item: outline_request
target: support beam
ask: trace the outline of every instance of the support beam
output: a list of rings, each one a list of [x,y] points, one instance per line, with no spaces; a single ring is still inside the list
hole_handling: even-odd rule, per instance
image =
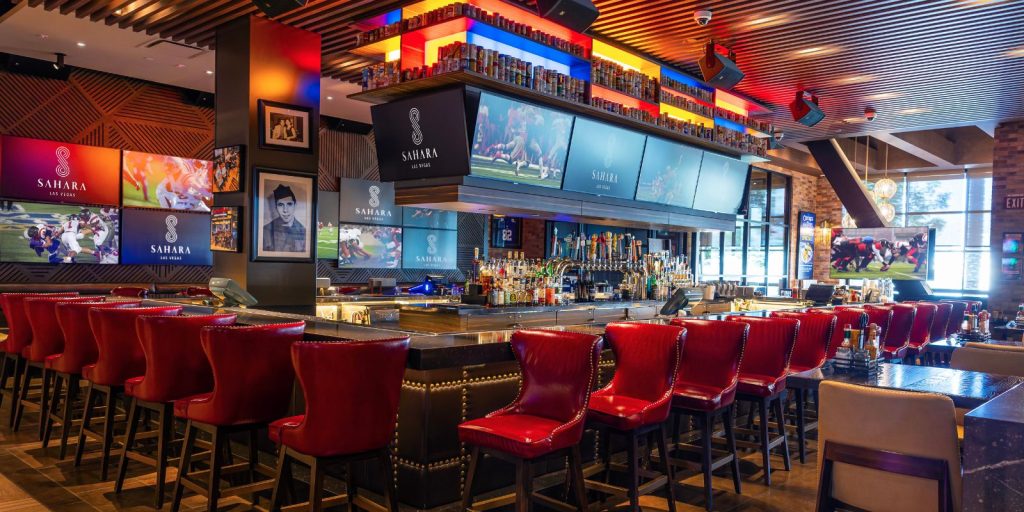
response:
[[[856,171],[841,149],[836,139],[806,142],[807,146],[815,160],[848,212],[855,220],[858,227],[888,227],[888,223],[883,218],[875,202],[861,180]]]
[[[918,131],[894,134],[886,133],[877,133],[873,136],[883,142],[939,167],[951,168],[956,167],[956,148],[954,142],[949,140],[936,131]]]

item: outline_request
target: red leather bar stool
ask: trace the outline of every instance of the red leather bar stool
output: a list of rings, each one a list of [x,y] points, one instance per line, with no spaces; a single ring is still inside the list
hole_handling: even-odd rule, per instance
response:
[[[295,376],[290,357],[292,344],[302,339],[305,322],[231,327],[226,326],[204,327],[201,333],[201,344],[213,373],[214,385],[212,391],[177,400],[174,404],[174,416],[187,421],[171,511],[177,512],[186,488],[208,497],[208,510],[215,511],[220,497],[253,493],[272,488],[275,469],[258,463],[257,433],[272,421],[284,417],[290,403]],[[190,475],[199,431],[211,435],[209,470],[200,472],[208,476],[208,482],[200,482]],[[248,433],[249,456],[247,461],[225,467],[225,452],[230,453],[229,435],[239,432]],[[221,476],[248,470],[251,482],[240,486],[221,488]],[[256,481],[256,473],[266,476],[266,480]]]
[[[26,298],[23,303],[32,333],[32,342],[21,351],[25,364],[22,374],[21,393],[15,405],[16,410],[13,431],[18,432],[26,408],[39,413],[38,435],[41,441],[45,424],[43,412],[48,410],[49,376],[44,364],[47,357],[63,352],[64,337],[56,317],[55,306],[61,303],[92,302],[103,299],[102,297],[71,296],[67,297],[34,297]],[[34,374],[38,374],[42,380],[41,392],[37,400],[29,395],[30,384]]]
[[[702,461],[696,468],[704,473],[705,507],[710,511],[713,505],[712,471],[730,463],[735,492],[741,494],[741,484],[733,420],[733,406],[738,384],[739,370],[750,328],[746,323],[711,320],[681,319],[672,319],[672,324],[686,329],[687,337],[673,391],[672,413],[677,415],[674,432],[678,432],[680,414],[695,418],[701,431],[703,443],[700,447],[679,443],[676,436],[673,448],[691,451],[699,450],[702,455]],[[720,416],[723,422],[727,446],[727,452],[715,451],[712,446],[715,419]],[[690,462],[683,460],[672,460],[673,464],[691,467]]]
[[[189,287],[184,290],[183,294],[188,297],[216,297],[213,293],[209,288],[201,287]]]
[[[868,316],[868,324],[875,324],[880,330],[879,337],[883,340],[885,335],[889,330],[893,315],[892,310],[888,305],[876,305],[868,304],[860,307],[844,306],[837,306],[833,309],[840,311],[847,309],[860,309],[866,312]]]
[[[116,287],[111,290],[110,295],[115,297],[138,298],[146,298],[149,292],[147,288],[137,287],[122,286],[120,287]]]
[[[234,325],[237,314],[216,314],[193,316],[141,316],[136,319],[136,327],[145,360],[145,372],[143,376],[130,378],[125,383],[124,393],[130,402],[126,435],[115,482],[115,493],[121,493],[129,460],[143,463],[156,469],[156,508],[161,508],[164,501],[165,478],[170,446],[174,440],[174,423],[173,406],[175,400],[210,391],[213,387],[213,374],[201,346],[200,335],[202,327]],[[151,456],[141,452],[135,444],[143,411],[150,411],[156,414],[156,428],[150,431],[157,439],[155,450]]]
[[[0,368],[0,405],[5,395],[9,395],[12,403],[9,416],[9,426],[13,427],[17,407],[16,402],[20,397],[20,389],[21,377],[25,362],[21,352],[31,343],[32,337],[31,328],[24,307],[24,300],[29,297],[52,296],[77,296],[78,292],[68,292],[64,293],[6,293],[0,294],[8,330],[4,345],[4,360]],[[11,389],[7,390],[7,379],[13,377]]]
[[[582,437],[590,393],[595,383],[601,346],[601,337],[580,333],[561,331],[525,330],[513,333],[510,343],[521,368],[522,383],[518,397],[513,403],[484,417],[462,423],[458,428],[460,441],[473,447],[464,487],[462,509],[473,508],[473,482],[482,453],[516,464],[515,509],[520,512],[528,511],[533,500],[552,501],[532,492],[533,462],[569,455],[569,472],[573,480],[578,510],[587,510],[587,502],[579,444]],[[507,496],[490,499],[480,505],[481,510],[512,501]]]
[[[614,323],[606,326],[605,337],[614,353],[616,365],[612,381],[605,387],[591,394],[587,415],[587,425],[601,431],[603,471],[611,472],[611,434],[627,439],[629,486],[625,488],[612,486],[606,483],[586,480],[586,486],[603,493],[628,497],[632,510],[639,510],[639,496],[667,486],[669,511],[675,512],[674,479],[666,442],[665,424],[670,412],[674,385],[686,336],[686,329],[682,327],[652,324]],[[648,438],[651,434],[655,435],[663,467],[663,474],[640,486],[640,439]],[[601,472],[602,466],[594,466],[594,473]]]
[[[968,300],[964,301],[969,305],[967,311],[973,314],[977,314],[981,312],[983,305],[982,301],[974,301]]]
[[[42,447],[47,448],[55,421],[60,423],[61,431],[59,458],[63,460],[66,454],[68,440],[72,429],[76,423],[80,425],[81,420],[75,420],[73,416],[73,405],[78,395],[83,367],[97,362],[98,351],[94,334],[89,322],[89,310],[96,308],[114,308],[137,307],[142,301],[125,300],[121,301],[112,300],[103,302],[60,303],[55,306],[56,317],[64,336],[64,351],[49,357],[45,361],[46,369],[53,377],[53,388],[51,392],[50,408],[44,427]],[[68,391],[61,393],[62,386],[66,386]]]
[[[767,486],[771,484],[770,451],[778,447],[782,449],[785,470],[790,471],[791,465],[782,406],[786,396],[786,377],[789,372],[789,362],[798,336],[800,321],[789,318],[761,318],[746,316],[729,316],[726,320],[750,324],[749,339],[745,350],[746,354],[741,365],[736,399],[749,402],[758,407],[760,424],[759,432],[753,431],[748,432],[758,437],[763,461],[764,481]],[[768,420],[768,408],[772,408],[776,418],[777,436],[771,436]]]
[[[870,305],[864,307],[868,310],[885,308],[892,312],[888,330],[883,332],[881,349],[883,358],[890,360],[903,360],[909,347],[910,334],[917,311],[915,306],[907,304],[889,304],[884,306]]]
[[[799,332],[790,362],[789,375],[819,368],[824,364],[830,343],[836,327],[837,319],[836,315],[788,312],[776,311],[770,315],[774,318],[791,318],[800,322]],[[796,427],[799,459],[802,464],[806,462],[806,433],[817,429],[816,418],[808,424],[806,420],[806,406],[807,390],[801,387],[789,387],[793,390],[795,397]]]
[[[964,301],[941,301],[952,305],[945,333],[945,337],[948,338],[958,333],[964,320],[965,313],[970,305]]]
[[[183,307],[178,306],[115,308],[92,308],[89,312],[89,320],[97,344],[98,356],[96,363],[82,367],[83,378],[90,383],[83,406],[82,421],[75,453],[75,467],[81,464],[87,438],[101,441],[101,480],[107,480],[114,439],[116,408],[116,399],[123,394],[125,381],[145,372],[145,361],[138,335],[135,321],[139,316],[150,315],[173,316],[179,315]],[[104,416],[102,431],[92,429],[91,425],[95,409],[101,403]]]
[[[807,312],[813,314],[820,314],[835,315],[837,319],[836,326],[827,350],[826,359],[830,360],[834,358],[844,339],[844,329],[846,325],[850,325],[853,329],[866,329],[868,324],[868,316],[866,311],[860,308],[848,308],[836,311],[826,308],[816,309],[808,309]]]
[[[930,336],[929,343],[944,340],[946,339],[947,328],[950,320],[953,307],[952,303],[940,302],[928,302],[928,304],[932,304],[936,306],[936,311],[930,331]],[[931,365],[935,363],[933,352],[923,351],[923,357],[926,364]]]
[[[911,331],[909,345],[905,359],[905,363],[915,363],[918,355],[923,353],[925,347],[930,341],[931,332],[937,309],[937,305],[926,303],[915,303],[916,312]]]
[[[409,337],[371,341],[301,342],[291,345],[291,360],[302,390],[306,406],[304,414],[280,419],[270,424],[268,435],[280,448],[270,510],[279,510],[284,500],[282,486],[289,485],[292,479],[291,465],[297,460],[310,468],[310,510],[347,503],[350,509],[359,508],[374,510],[382,507],[357,493],[353,463],[376,459],[380,465],[385,507],[392,512],[399,510],[393,475],[390,447],[394,437],[402,381],[407,361]],[[344,463],[347,482],[346,494],[324,498],[324,467]]]

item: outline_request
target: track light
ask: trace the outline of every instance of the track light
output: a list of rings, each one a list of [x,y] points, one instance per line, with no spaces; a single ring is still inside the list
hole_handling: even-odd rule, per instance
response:
[[[57,52],[59,53],[55,53],[56,59],[53,64],[53,68],[58,71],[64,68],[66,54]]]

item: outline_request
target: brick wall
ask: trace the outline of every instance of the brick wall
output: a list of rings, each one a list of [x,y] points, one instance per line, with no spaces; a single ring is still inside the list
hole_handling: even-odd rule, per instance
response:
[[[1003,279],[1000,270],[1003,232],[1024,232],[1024,210],[1006,210],[1004,207],[1007,194],[1024,194],[1024,121],[1002,123],[996,128],[993,152],[993,177],[991,229],[992,278],[989,299],[989,310],[1012,315],[1020,302],[1024,302],[1024,281],[1012,281]]]
[[[834,227],[841,226],[842,216],[842,205],[837,195],[828,180],[824,176],[817,178],[816,189],[816,203],[815,210],[819,227],[824,221]],[[815,241],[814,276],[819,282],[832,283],[838,283],[838,281],[829,278],[831,235],[819,228]]]

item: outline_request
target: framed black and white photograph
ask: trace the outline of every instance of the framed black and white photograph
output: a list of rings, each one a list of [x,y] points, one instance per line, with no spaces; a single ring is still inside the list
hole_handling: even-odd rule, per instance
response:
[[[253,213],[254,225],[252,260],[302,262],[312,262],[314,258],[315,209],[316,187],[315,177],[287,171],[256,168],[254,172],[254,208]]]
[[[210,172],[210,182],[213,193],[237,192],[242,190],[244,162],[244,154],[245,146],[241,145],[214,148],[214,157]]]
[[[312,108],[284,104],[260,99],[258,103],[260,130],[260,144],[263,148],[302,152],[312,152],[311,138],[316,135],[310,126],[310,119],[312,115]]]

